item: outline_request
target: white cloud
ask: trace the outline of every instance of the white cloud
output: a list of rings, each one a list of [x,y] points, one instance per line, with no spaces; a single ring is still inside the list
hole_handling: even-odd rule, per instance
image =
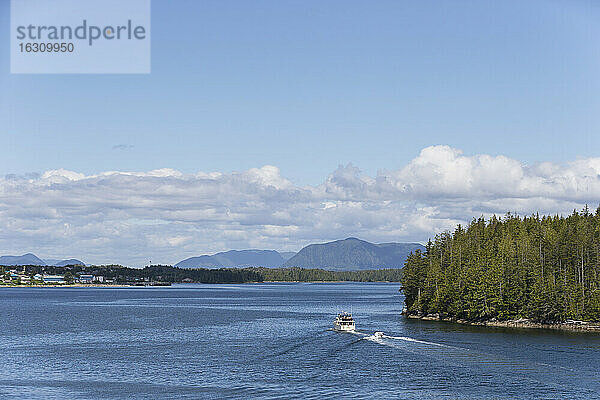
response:
[[[62,183],[70,181],[76,181],[85,178],[84,174],[74,172],[62,169],[57,170],[51,170],[47,171],[42,175],[41,179],[49,183]]]
[[[530,166],[504,156],[468,155],[445,145],[424,148],[417,157],[398,170],[380,172],[374,177],[364,175],[354,165],[341,166],[316,186],[298,186],[283,177],[276,166],[265,166],[237,173],[203,172],[188,175],[172,169],[137,172],[112,171],[91,175],[60,169],[24,176],[8,175],[0,180],[0,254],[33,252],[43,257],[77,257],[93,263],[118,262],[140,266],[152,258],[153,262],[174,263],[185,257],[227,249],[256,247],[295,250],[307,243],[355,236],[374,241],[425,241],[434,234],[481,215],[503,214],[508,211],[520,213],[567,213],[588,203],[594,209],[600,199],[600,158],[581,159],[565,164],[546,162]]]

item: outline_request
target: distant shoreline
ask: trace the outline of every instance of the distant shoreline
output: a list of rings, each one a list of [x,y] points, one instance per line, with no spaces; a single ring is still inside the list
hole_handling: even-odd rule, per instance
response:
[[[118,284],[40,284],[36,284],[32,285],[24,284],[17,285],[13,284],[1,284],[0,288],[29,288],[27,287],[36,288],[54,288],[77,287],[83,287],[81,288],[90,287],[96,288],[101,287],[134,287],[134,285],[122,284],[124,285]]]
[[[410,315],[405,315],[406,318],[427,321],[435,321],[456,323],[466,325],[474,326],[497,327],[523,329],[543,329],[580,332],[591,332],[600,333],[600,322],[575,321],[569,322],[546,323],[536,322],[526,319],[499,321],[495,320],[483,321],[470,321],[459,319],[445,318],[433,315],[424,316]]]
[[[0,288],[6,287],[7,288],[25,288],[29,287],[34,288],[67,288],[71,287],[90,288],[100,288],[104,287],[109,288],[130,287],[166,287],[166,285],[143,285],[121,284],[41,284],[30,285],[24,284],[0,284]],[[314,281],[263,281],[241,282],[219,282],[215,283],[195,282],[174,282],[171,284],[180,284],[184,285],[191,284],[221,284],[225,285],[230,284],[251,284],[274,283],[400,283],[393,281],[367,281],[363,282],[359,281],[346,281],[342,280],[336,281],[324,281],[316,280]]]
[[[266,281],[259,282],[251,282],[254,283],[395,283],[399,284],[401,282],[395,281],[362,281],[340,280],[332,281],[326,280],[319,280],[307,281],[293,280],[295,281],[290,280],[286,281],[282,280],[272,280]]]

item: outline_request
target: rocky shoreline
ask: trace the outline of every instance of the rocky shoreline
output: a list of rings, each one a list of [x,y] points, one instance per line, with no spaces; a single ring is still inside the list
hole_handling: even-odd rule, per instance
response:
[[[404,314],[407,318],[431,321],[437,321],[457,323],[467,325],[478,326],[514,328],[527,329],[545,329],[582,332],[593,332],[600,333],[600,322],[592,322],[568,320],[564,322],[548,323],[536,322],[529,319],[524,319],[500,321],[493,319],[485,321],[472,321],[443,317],[436,314],[431,314],[422,316],[416,315],[410,315]]]

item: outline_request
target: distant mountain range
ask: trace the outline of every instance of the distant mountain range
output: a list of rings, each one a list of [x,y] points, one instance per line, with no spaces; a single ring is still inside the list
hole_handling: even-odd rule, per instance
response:
[[[0,265],[8,266],[27,265],[50,266],[82,265],[86,265],[82,261],[75,259],[69,259],[63,260],[51,259],[43,260],[39,258],[35,255],[31,253],[29,253],[19,256],[0,256]]]
[[[57,266],[76,265],[86,265],[85,263],[77,259],[66,259],[64,260],[48,259],[43,260],[45,261],[46,265],[51,266]]]
[[[0,265],[12,266],[17,265],[46,265],[46,263],[32,253],[28,253],[20,256],[0,256]]]
[[[293,256],[297,254],[296,252],[279,252],[279,253],[286,261],[293,257]]]
[[[402,268],[407,257],[410,253],[418,249],[425,250],[424,246],[418,243],[389,243],[375,244],[355,238],[346,239],[320,244],[312,244],[303,248],[294,256],[285,262],[283,266],[288,267],[318,268],[332,270],[363,270],[389,268]]]
[[[177,263],[173,266],[181,268],[206,268],[210,269],[236,267],[267,267],[271,268],[288,267],[317,268],[336,271],[351,270],[363,270],[389,268],[402,268],[408,255],[418,249],[425,251],[424,245],[416,243],[389,243],[375,244],[355,238],[340,240],[319,244],[311,244],[301,249],[298,253],[290,252],[278,252],[274,250],[232,250],[209,255],[204,255],[188,258]],[[57,266],[76,265],[85,265],[82,261],[75,259],[47,259],[43,260],[31,253],[18,256],[0,256],[0,265],[10,266],[23,265]]]
[[[236,267],[251,267],[255,266],[276,268],[285,267],[318,268],[332,270],[361,270],[391,268],[402,268],[407,257],[410,253],[418,249],[424,251],[424,246],[417,243],[389,243],[375,244],[355,238],[350,238],[321,244],[312,244],[305,247],[297,253],[291,252],[279,252],[272,250],[234,250],[208,255],[193,257],[178,262],[173,266],[183,268],[213,268]]]
[[[232,250],[211,255],[205,255],[189,258],[181,261],[174,265],[175,267],[186,268],[212,268],[235,267],[249,267],[253,266],[272,267],[281,267],[287,259],[296,254],[292,252],[284,252],[280,253],[273,250],[261,250],[254,249],[250,250]]]

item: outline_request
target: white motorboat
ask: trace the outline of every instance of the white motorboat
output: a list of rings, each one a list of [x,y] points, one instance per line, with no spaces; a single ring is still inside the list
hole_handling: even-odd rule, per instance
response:
[[[355,322],[353,318],[351,313],[343,312],[339,313],[334,322],[334,330],[341,331],[355,331]]]

